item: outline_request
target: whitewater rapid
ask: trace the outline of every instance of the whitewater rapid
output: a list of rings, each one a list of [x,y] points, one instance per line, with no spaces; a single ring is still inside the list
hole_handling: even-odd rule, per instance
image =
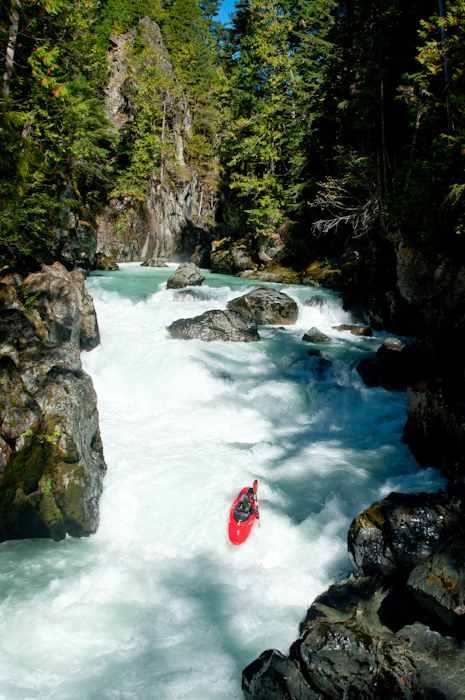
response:
[[[225,700],[241,700],[241,670],[266,648],[274,647],[285,653],[298,634],[298,625],[316,595],[352,569],[346,550],[347,531],[353,516],[392,491],[436,491],[445,484],[436,471],[420,469],[401,439],[406,409],[406,393],[364,388],[354,366],[368,352],[374,352],[387,335],[380,333],[367,339],[333,331],[332,326],[350,321],[336,294],[318,289],[275,285],[299,303],[299,320],[293,327],[260,327],[261,342],[231,343],[171,340],[165,328],[176,319],[195,316],[211,309],[224,309],[228,301],[244,293],[251,282],[209,273],[199,292],[204,298],[189,298],[165,287],[173,269],[143,268],[134,263],[86,280],[97,310],[102,345],[81,357],[97,391],[101,431],[108,471],[100,504],[101,522],[96,536],[86,539],[12,541],[0,545],[0,700]],[[242,487],[250,484],[258,478],[261,524],[242,547],[234,547],[227,538],[229,505]],[[334,340],[321,349],[334,364],[318,377],[316,359],[308,356],[309,345],[300,338],[313,325]],[[303,306],[304,299],[316,294],[327,301],[322,307]]]

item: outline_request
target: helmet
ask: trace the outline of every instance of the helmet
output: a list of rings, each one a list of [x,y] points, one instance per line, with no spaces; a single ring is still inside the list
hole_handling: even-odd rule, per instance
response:
[[[252,487],[249,487],[247,491],[247,494],[253,494],[254,492]]]

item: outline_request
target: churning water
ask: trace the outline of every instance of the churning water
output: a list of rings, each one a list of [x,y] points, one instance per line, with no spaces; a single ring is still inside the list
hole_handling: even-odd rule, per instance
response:
[[[296,326],[260,328],[261,342],[232,343],[171,340],[165,328],[176,319],[195,316],[211,309],[224,309],[229,300],[244,293],[250,282],[208,273],[196,299],[166,289],[166,280],[173,271],[127,264],[120,271],[90,278],[86,284],[96,305],[102,340],[100,347],[82,357],[85,370],[91,374],[98,395],[101,429],[108,471],[101,500],[101,522],[97,535],[83,540],[7,542],[0,546],[0,700],[225,700],[240,700],[241,670],[266,648],[275,647],[285,652],[298,634],[298,624],[316,595],[352,568],[346,550],[346,534],[352,518],[368,505],[394,491],[436,490],[443,484],[436,471],[420,469],[401,440],[406,408],[405,394],[364,388],[354,367],[366,352],[374,352],[385,336],[362,339],[330,327],[350,320],[335,293],[302,287],[283,288],[300,306]],[[242,487],[258,479],[261,521],[241,548],[228,543],[227,524],[230,504]],[[308,357],[309,345],[300,338],[313,325],[334,339],[322,349],[333,365],[318,373],[317,359]],[[326,303],[318,308],[301,304],[313,294],[324,295]]]

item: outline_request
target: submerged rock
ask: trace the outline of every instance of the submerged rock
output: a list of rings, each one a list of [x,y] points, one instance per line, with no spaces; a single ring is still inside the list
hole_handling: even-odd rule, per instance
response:
[[[407,494],[392,493],[385,499],[375,503],[354,519],[349,530],[348,539],[349,551],[358,571],[365,574],[384,577],[395,576],[405,577],[420,563],[436,551],[461,527],[462,517],[459,509],[446,494]]]
[[[167,329],[171,337],[177,339],[199,339],[208,342],[219,340],[223,341],[242,342],[259,341],[260,337],[257,331],[257,324],[253,321],[231,311],[212,310],[206,312],[200,316],[190,319],[180,319],[171,324]]]
[[[303,306],[322,308],[327,305],[326,299],[322,296],[318,295],[313,295],[305,300],[304,299]]]
[[[298,317],[298,308],[296,302],[286,295],[273,289],[262,287],[258,287],[241,297],[230,301],[227,305],[228,310],[232,311],[254,321],[259,325],[279,324],[288,325],[295,323]]]
[[[315,327],[310,328],[304,335],[302,339],[303,341],[312,343],[331,342],[331,339]]]
[[[151,258],[141,263],[141,266],[147,267],[151,267],[164,268],[168,267],[166,259],[156,258],[158,259]]]
[[[193,263],[181,263],[173,274],[168,280],[167,285],[167,289],[179,289],[188,286],[200,286],[205,277],[198,266]]]
[[[204,301],[210,297],[194,290],[181,290],[176,293],[175,298],[176,300],[180,300],[184,301],[185,300]]]

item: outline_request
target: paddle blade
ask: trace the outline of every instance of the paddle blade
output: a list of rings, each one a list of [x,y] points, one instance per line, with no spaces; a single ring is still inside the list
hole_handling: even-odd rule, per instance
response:
[[[253,483],[253,489],[255,495],[257,493],[258,483],[257,478]]]

